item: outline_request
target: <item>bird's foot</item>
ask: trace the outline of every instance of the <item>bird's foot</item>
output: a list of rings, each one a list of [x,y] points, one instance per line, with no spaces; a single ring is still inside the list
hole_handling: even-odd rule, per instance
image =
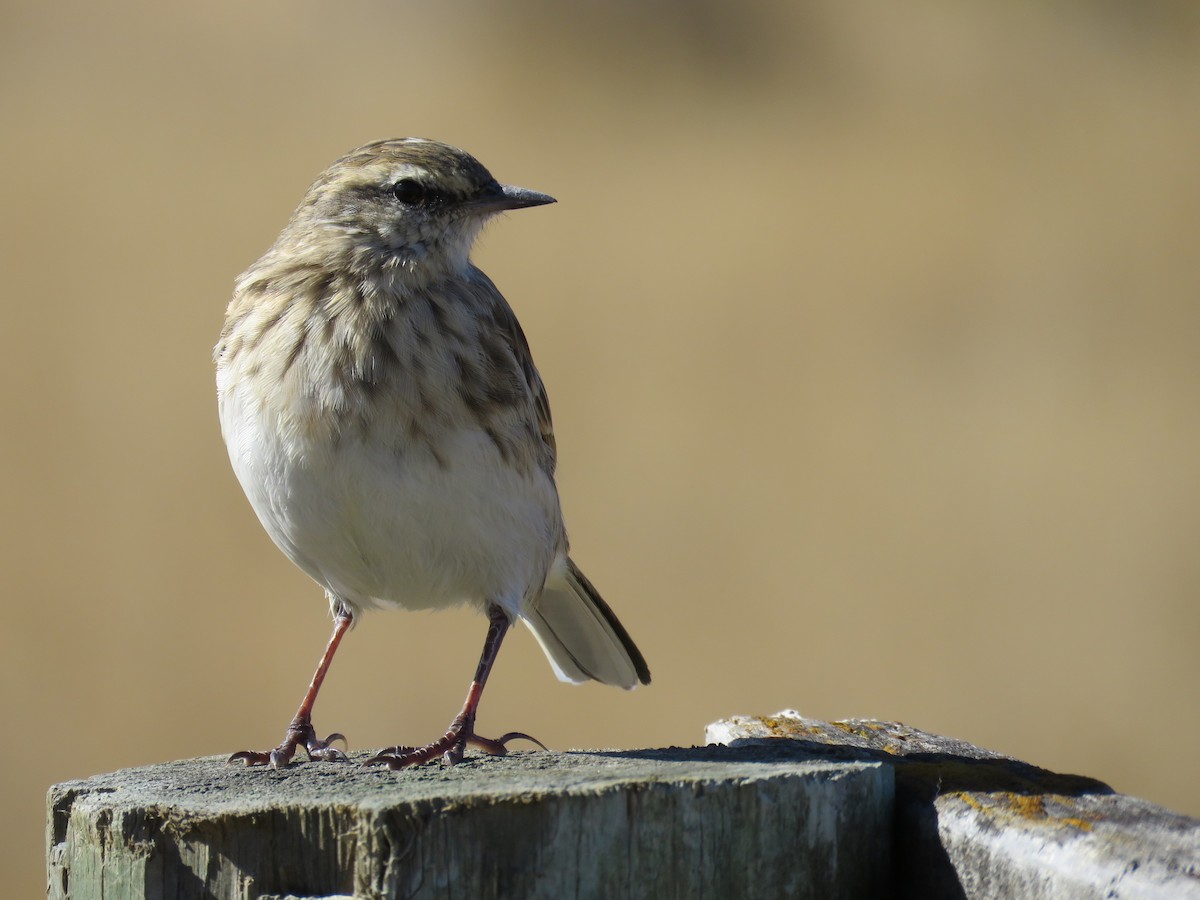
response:
[[[490,755],[502,756],[507,754],[507,742],[518,739],[530,741],[545,750],[549,750],[541,742],[527,734],[516,732],[510,732],[497,739],[486,738],[476,734],[472,720],[459,716],[454,721],[446,733],[439,739],[422,747],[397,746],[385,749],[364,762],[364,766],[383,765],[393,770],[424,764],[441,755],[446,765],[454,765],[462,761],[467,745],[475,746]]]
[[[228,763],[240,761],[249,766],[269,765],[273,769],[285,768],[291,761],[299,747],[304,746],[310,760],[346,762],[348,758],[345,752],[331,745],[338,741],[346,743],[345,736],[337,732],[328,736],[323,740],[318,739],[311,722],[293,721],[280,745],[270,751],[240,751],[230,756]]]

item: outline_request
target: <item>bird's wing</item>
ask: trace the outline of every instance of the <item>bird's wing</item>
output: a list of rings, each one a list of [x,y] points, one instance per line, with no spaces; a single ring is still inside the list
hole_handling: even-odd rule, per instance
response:
[[[547,391],[534,363],[527,339],[515,315],[506,302],[498,303],[494,315],[498,327],[509,344],[512,351],[521,368],[524,379],[536,413],[538,431],[545,450],[546,469],[552,474],[556,465],[556,443]]]

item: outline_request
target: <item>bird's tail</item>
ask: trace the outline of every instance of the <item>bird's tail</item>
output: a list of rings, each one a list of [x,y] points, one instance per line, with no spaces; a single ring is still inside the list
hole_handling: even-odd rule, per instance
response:
[[[591,680],[628,689],[650,682],[650,673],[644,658],[617,617],[573,561],[567,558],[565,572],[553,574],[541,595],[525,613],[526,620],[560,680],[578,683]]]

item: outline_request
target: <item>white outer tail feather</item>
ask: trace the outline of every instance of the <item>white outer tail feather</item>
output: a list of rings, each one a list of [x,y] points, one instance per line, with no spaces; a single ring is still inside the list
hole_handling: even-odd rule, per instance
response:
[[[524,617],[560,681],[579,683],[592,680],[630,690],[640,683],[649,684],[650,675],[643,657],[611,610],[575,564],[568,559],[563,573],[554,573],[540,596],[526,612]]]

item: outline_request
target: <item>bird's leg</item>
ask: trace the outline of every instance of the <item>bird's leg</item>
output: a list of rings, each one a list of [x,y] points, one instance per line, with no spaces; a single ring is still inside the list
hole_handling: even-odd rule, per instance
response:
[[[505,634],[510,626],[508,615],[494,602],[488,606],[489,627],[477,669],[462,710],[441,738],[420,748],[400,746],[386,749],[366,761],[365,765],[387,765],[391,770],[423,764],[441,755],[448,766],[462,761],[467,744],[474,745],[489,754],[502,756],[507,753],[507,743],[515,739],[524,739],[534,743],[546,750],[545,746],[527,734],[510,732],[497,739],[485,738],[474,733],[474,724],[481,695]]]
[[[227,762],[243,761],[247,766],[268,765],[277,769],[288,765],[299,746],[304,746],[311,760],[347,761],[346,753],[330,745],[339,740],[345,742],[344,734],[334,733],[322,740],[317,737],[311,721],[312,709],[333,657],[345,633],[353,623],[353,614],[343,606],[338,605],[333,632],[298,710],[289,727],[284,739],[279,746],[270,751],[241,751],[232,755]]]

